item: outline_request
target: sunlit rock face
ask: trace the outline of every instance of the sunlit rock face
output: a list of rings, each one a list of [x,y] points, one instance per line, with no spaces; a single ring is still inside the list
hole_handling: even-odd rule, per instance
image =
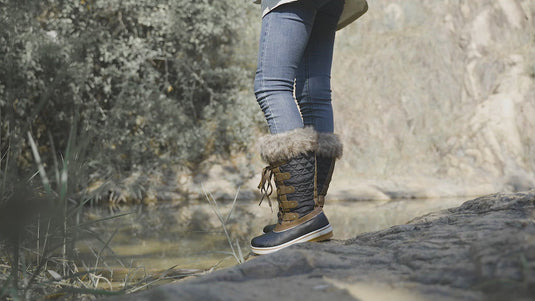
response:
[[[373,186],[384,192],[389,190],[387,186],[410,185],[417,196],[427,196],[424,187],[439,183],[445,186],[439,190],[438,195],[478,194],[493,191],[513,191],[524,190],[535,186],[535,6],[532,0],[466,1],[370,0],[368,13],[337,35],[333,71],[333,83],[336,130],[341,136],[345,144],[344,158],[339,162],[333,183],[333,192],[342,190],[356,179],[378,181],[384,183]]]

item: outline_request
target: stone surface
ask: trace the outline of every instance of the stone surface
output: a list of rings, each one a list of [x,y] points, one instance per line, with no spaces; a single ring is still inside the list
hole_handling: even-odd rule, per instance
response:
[[[273,254],[253,258],[241,265],[219,271],[197,278],[162,286],[142,293],[112,298],[106,300],[309,300],[533,300],[535,296],[535,190],[526,193],[489,195],[466,202],[458,207],[429,214],[413,220],[408,223],[377,232],[367,233],[348,240],[296,245]]]
[[[535,161],[532,155],[535,144],[535,124],[532,117],[535,113],[535,0],[472,1],[444,0],[369,0],[369,10],[361,19],[338,32],[333,65],[333,103],[335,115],[335,128],[345,145],[344,157],[340,161],[333,180],[333,192],[351,187],[363,180],[375,180],[379,182],[375,187],[390,196],[388,183],[383,186],[382,179],[395,180],[399,193],[421,196],[432,192],[443,196],[488,194],[498,191],[523,191],[535,186]],[[445,184],[427,185],[426,177]],[[343,185],[344,179],[353,179],[353,185]]]

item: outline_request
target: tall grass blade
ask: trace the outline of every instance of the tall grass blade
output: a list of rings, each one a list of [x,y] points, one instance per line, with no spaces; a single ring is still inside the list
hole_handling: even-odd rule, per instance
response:
[[[245,260],[240,246],[239,243],[238,239],[236,239],[236,248],[237,248],[240,261],[239,264],[240,262],[240,264],[245,262]]]
[[[59,180],[60,178],[59,185],[60,193],[59,193],[61,202],[62,201],[64,201],[66,197],[68,189],[68,169],[69,161],[68,159],[64,161],[63,160],[63,164],[62,171],[61,169]]]
[[[205,196],[212,208],[216,215],[220,221],[220,222],[224,224],[224,221],[221,214],[220,213],[217,203],[213,197],[213,195],[208,193],[207,192],[204,187],[202,183],[201,184],[201,188]]]
[[[51,220],[49,219],[47,224],[47,228],[44,234],[44,239],[42,247],[43,251],[42,252],[44,258],[46,248],[47,246],[50,230]],[[41,265],[40,261],[39,263],[38,261],[38,265]],[[38,251],[39,253],[39,250]]]
[[[133,214],[133,212],[126,212],[128,213],[118,214],[113,216],[105,217],[90,221],[78,224],[74,227],[81,228],[85,228],[92,225],[100,222],[117,218],[128,215]]]
[[[55,173],[56,183],[60,183],[59,168],[58,159],[57,161],[55,145],[53,139],[52,135],[50,131],[47,131],[50,145],[51,147],[53,161],[54,165],[54,169]]]
[[[5,153],[0,160],[0,169],[1,167],[1,160],[2,162],[4,157],[6,158],[6,162],[4,168],[4,176],[2,180],[1,191],[3,192],[7,190],[5,190],[7,178],[7,174],[9,162],[9,154],[11,149],[10,140],[10,130],[9,123],[7,123],[7,127],[6,131],[7,135],[7,148]],[[0,147],[1,145],[1,133],[2,131],[0,129]],[[1,112],[1,108],[0,111],[0,118],[2,117]]]
[[[36,171],[36,172],[31,175],[28,179],[28,182],[31,182],[36,176],[40,174],[39,170]]]
[[[9,158],[10,146],[8,146],[8,148],[6,152],[7,158],[6,156],[6,161],[4,169],[4,176],[2,180],[2,191],[6,191],[6,187],[7,175],[7,171],[9,163]]]
[[[102,254],[105,249],[108,248],[108,247],[111,242],[111,241],[113,238],[117,233],[119,229],[115,229],[115,231],[111,234],[109,238],[105,243],[104,245],[101,249],[97,255],[96,261],[95,264],[95,270],[97,270],[99,261]]]
[[[228,223],[235,208],[235,207],[237,200],[238,195],[240,191],[241,186],[238,187],[238,188],[232,204],[231,208],[225,221],[225,225],[226,224]]]
[[[4,153],[0,159],[0,169],[2,165],[2,161],[4,160],[4,157],[6,161],[4,167],[4,175],[2,179],[1,191],[3,192],[7,191],[5,190],[7,178],[7,170],[9,163],[9,158],[10,146],[9,144],[5,153]],[[2,196],[1,197],[0,195],[0,201]],[[0,141],[1,143],[1,139]],[[1,150],[1,146],[0,148]]]
[[[232,251],[232,254],[238,263],[240,264],[244,261],[241,260],[239,255],[235,249],[229,234],[228,229],[227,229],[225,220],[219,210],[219,208],[215,199],[212,194],[207,193],[204,187],[201,182],[201,188],[207,199],[213,210],[219,219],[221,223],[223,229],[228,243]],[[237,195],[235,199],[236,200],[237,199]]]
[[[70,287],[66,287],[62,290],[63,292],[81,294],[90,294],[94,295],[111,296],[113,296],[122,295],[126,293],[123,291],[114,291],[98,289],[80,288],[69,286]]]
[[[39,266],[40,260],[40,238],[41,240],[40,233],[41,229],[40,228],[41,220],[41,216],[42,215],[38,214],[37,219],[37,231],[36,240],[36,262]]]
[[[73,150],[76,140],[76,135],[78,119],[78,113],[76,113],[70,130],[69,135],[65,152],[65,158],[62,158],[62,169],[60,173],[59,179],[60,195],[60,200],[64,200],[67,193],[68,187],[68,172],[71,159],[73,159],[73,154],[74,150]]]
[[[125,265],[120,258],[118,258],[114,251],[109,246],[107,247],[114,259],[115,261],[116,259],[117,263],[123,267],[125,267]],[[96,240],[97,240],[104,245],[106,244],[106,242],[100,238],[96,232],[86,229],[84,229],[84,231],[93,235]],[[96,252],[93,251],[91,246],[87,243],[86,244],[96,258],[98,256]]]
[[[50,195],[52,191],[51,189],[50,182],[47,176],[40,156],[35,142],[30,132],[29,131],[27,132],[34,159],[36,162],[43,185],[44,189],[45,189],[46,193]]]

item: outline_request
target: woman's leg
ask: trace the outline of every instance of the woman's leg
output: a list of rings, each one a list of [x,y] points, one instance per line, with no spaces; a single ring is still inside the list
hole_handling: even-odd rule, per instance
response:
[[[342,144],[338,137],[333,133],[334,127],[331,99],[331,87],[330,83],[334,41],[337,24],[344,5],[344,0],[331,0],[317,11],[315,20],[310,37],[297,73],[296,84],[296,94],[302,117],[305,126],[311,126],[319,133],[317,142],[316,157],[316,202],[317,206],[323,207],[325,199],[331,180],[335,165],[335,161],[342,156],[343,148]]]
[[[257,100],[265,115],[271,134],[277,134],[303,127],[303,122],[298,108],[294,99],[294,82],[297,70],[309,39],[316,13],[316,9],[306,1],[300,1],[283,5],[268,13],[263,19],[259,47],[258,61],[254,87]]]
[[[296,95],[303,121],[305,126],[312,126],[317,132],[332,133],[334,129],[333,118],[333,113],[331,101],[331,71],[333,55],[333,49],[337,24],[344,5],[344,0],[332,0],[327,3],[318,9],[310,35],[309,39],[296,74]]]
[[[310,127],[303,127],[303,122],[293,95],[293,90],[296,73],[307,45],[317,11],[322,5],[331,0],[303,0],[281,6],[267,14],[263,20],[257,74],[255,80],[255,94],[268,122],[271,134],[260,138],[259,145],[262,158],[270,165],[263,170],[260,187],[268,198],[272,191],[270,182],[273,179],[277,188],[278,218],[274,230],[251,239],[251,248],[255,254],[264,254],[274,252],[295,243],[314,240],[319,241],[332,237],[332,228],[326,216],[316,202],[316,153],[319,135]]]

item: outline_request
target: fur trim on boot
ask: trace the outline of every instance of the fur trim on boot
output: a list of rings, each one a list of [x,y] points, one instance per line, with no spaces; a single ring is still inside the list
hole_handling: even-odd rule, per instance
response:
[[[337,135],[332,133],[318,133],[318,141],[317,156],[333,158],[340,159],[343,154],[343,145]]]
[[[284,161],[317,149],[317,145],[318,134],[310,127],[306,127],[304,128],[300,128],[287,132],[278,134],[266,135],[260,138],[258,143],[260,154],[263,160],[268,163]]]

